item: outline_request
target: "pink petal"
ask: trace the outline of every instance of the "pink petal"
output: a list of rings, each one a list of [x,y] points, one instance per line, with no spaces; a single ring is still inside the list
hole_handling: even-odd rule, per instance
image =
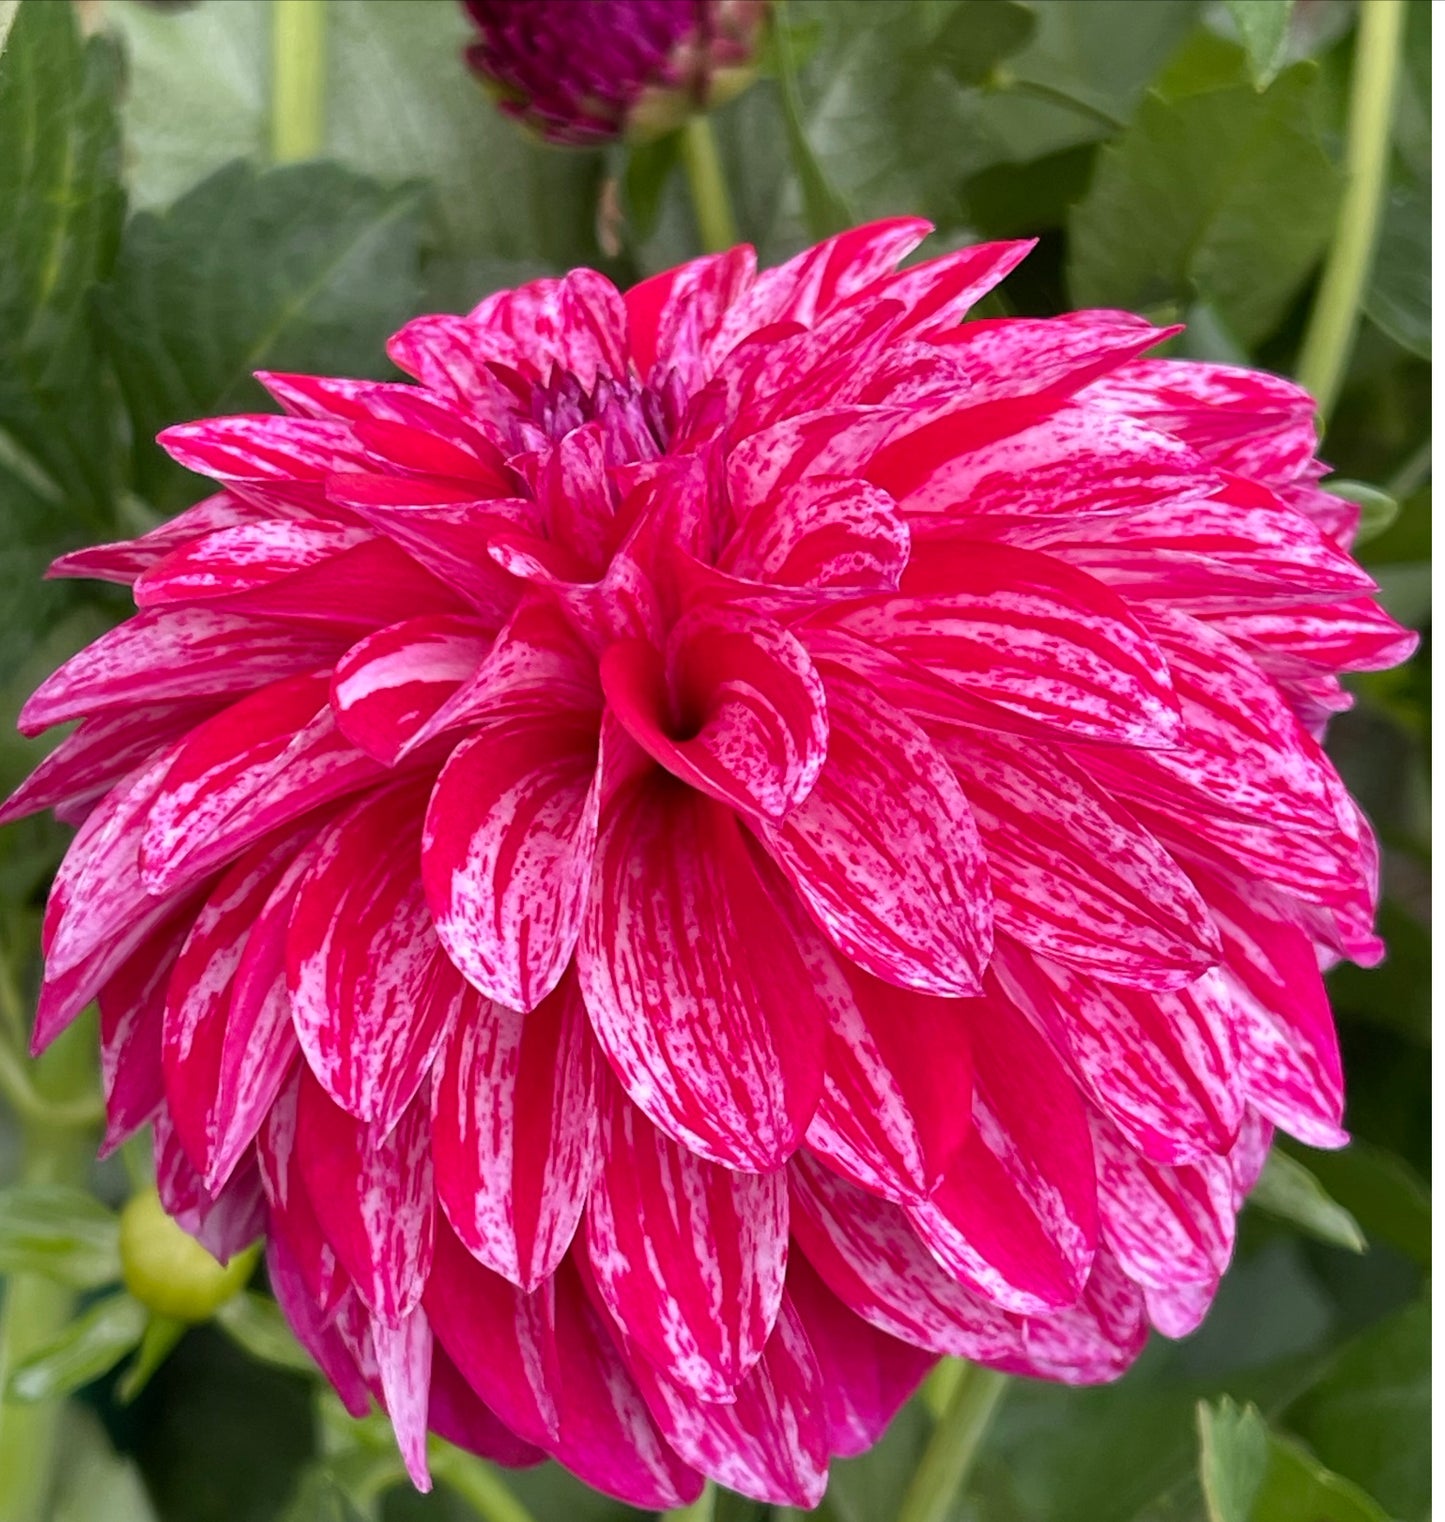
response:
[[[531,1009],[556,986],[571,959],[581,925],[596,839],[598,796],[597,725],[562,714],[491,724],[458,747],[444,767],[428,805],[421,847],[422,880],[437,936],[455,964],[476,989],[511,1008]]]
[[[26,703],[17,722],[23,734],[37,734],[49,726],[94,713],[166,701],[214,701],[242,694],[335,660],[349,642],[344,634],[262,625],[249,616],[197,608],[135,616],[96,640],[47,678]]]
[[[554,1293],[551,1280],[543,1281],[534,1293],[525,1293],[480,1264],[442,1220],[437,1227],[435,1255],[424,1293],[424,1303],[436,1337],[469,1385],[497,1416],[524,1440],[550,1449],[560,1434],[558,1400],[564,1384],[555,1343]]]
[[[825,1012],[773,893],[783,891],[752,852],[732,812],[654,771],[621,789],[604,821],[579,951],[581,983],[595,1032],[626,1091],[655,1124],[691,1150],[725,1166],[763,1173],[779,1165],[796,1147],[821,1094]],[[770,948],[765,964],[755,954],[759,946]]]
[[[961,1146],[969,1128],[972,1068],[967,1031],[967,1005],[959,1001],[916,994],[873,978],[824,952],[818,980],[827,989],[830,1026],[823,1096],[806,1134],[808,1148],[858,1185],[898,1201],[923,1199],[937,1186]]]
[[[1149,1322],[1163,1335],[1172,1339],[1181,1339],[1194,1333],[1204,1321],[1211,1306],[1219,1281],[1211,1279],[1200,1283],[1171,1285],[1166,1287],[1145,1286],[1143,1290]]]
[[[828,1452],[821,1372],[800,1319],[784,1296],[782,1309],[763,1355],[728,1403],[708,1403],[691,1390],[673,1383],[643,1359],[631,1360],[640,1388],[670,1445],[689,1463],[738,1494],[780,1505],[815,1508],[826,1489]]]
[[[899,596],[875,595],[822,609],[807,620],[805,630],[849,635],[910,663],[940,686],[1001,710],[1005,729],[1011,716],[1026,721],[1030,730],[1043,725],[1055,738],[1094,739],[1150,747],[1172,744],[1179,727],[1178,710],[1164,656],[1121,599],[1097,581],[1041,554],[983,542],[934,536],[916,544]]]
[[[297,889],[315,860],[314,842],[293,858],[253,921],[229,990],[229,1005],[224,1024],[213,1109],[215,1131],[202,1172],[210,1188],[227,1178],[241,1152],[255,1137],[298,1060],[299,1053],[285,980],[285,938]]]
[[[418,1305],[393,1326],[381,1319],[374,1319],[371,1327],[382,1397],[408,1474],[415,1488],[424,1493],[432,1489],[427,1460],[427,1430],[431,1386],[433,1337],[424,1312]]]
[[[1191,447],[1136,420],[1070,404],[1034,422],[1018,401],[960,409],[893,442],[869,467],[868,477],[895,497],[913,527],[942,527],[961,518],[1027,520],[1067,513],[1070,519],[1139,512],[1161,502],[1208,495],[1221,483],[1218,476]],[[1023,427],[992,438],[994,419],[1009,417],[1012,407]]]
[[[353,748],[338,731],[326,702],[327,672],[321,671],[274,685],[239,701],[192,730],[182,741],[150,809],[138,856],[142,875],[151,893],[172,892],[228,861],[257,840],[383,775],[380,765]]]
[[[793,635],[769,620],[733,608],[696,608],[674,627],[663,655],[641,640],[621,640],[605,650],[599,670],[610,710],[639,745],[676,776],[724,804],[780,819],[807,797],[824,763],[828,732],[824,686],[805,649]]]
[[[1024,1018],[1003,1001],[992,998],[976,1006],[969,1026],[975,1060],[974,1125],[943,1183],[927,1202],[906,1208],[909,1219],[940,1262],[970,1288],[1005,1309],[1025,1314],[1046,1313],[1076,1303],[1086,1284],[1099,1236],[1093,1151],[1085,1111],[1071,1080]]]
[[[541,1461],[546,1456],[542,1450],[522,1440],[475,1394],[442,1348],[434,1345],[432,1352],[431,1387],[426,1425],[444,1440],[505,1467],[526,1467]]]
[[[137,605],[143,611],[199,602],[271,585],[326,562],[374,537],[365,527],[289,519],[280,519],[227,527],[187,540],[141,574],[133,589]]]
[[[297,1036],[310,1069],[331,1099],[350,1115],[384,1133],[391,1129],[422,1083],[467,997],[466,986],[441,951],[422,894],[418,857],[425,783],[395,787],[369,796],[340,817],[319,836],[315,857],[296,894],[286,938],[286,979]]]
[[[1273,492],[1241,477],[1229,477],[1206,499],[1170,499],[1121,519],[1065,519],[1009,527],[1009,542],[1042,549],[1095,576],[1133,598],[1164,601],[1197,612],[1295,602],[1306,596],[1322,599],[1373,591],[1374,581],[1303,514]]]
[[[1145,988],[1171,988],[1189,982],[1219,959],[1218,937],[1207,908],[1190,879],[1167,852],[1059,749],[1052,752],[1026,739],[975,730],[960,730],[939,740],[939,748],[959,779],[983,840],[999,928],[1037,952],[1116,983]]]
[[[871,1449],[936,1360],[936,1355],[881,1332],[856,1316],[831,1292],[801,1254],[789,1265],[788,1294],[819,1364],[830,1452],[847,1458]]]
[[[321,484],[329,473],[346,468],[362,457],[349,428],[345,424],[264,414],[221,417],[169,427],[156,440],[183,467],[222,482],[235,495],[262,507],[297,506],[314,510],[322,501]]]
[[[366,1415],[371,1405],[366,1383],[339,1333],[320,1313],[313,1301],[302,1274],[284,1238],[273,1231],[269,1236],[266,1249],[267,1281],[295,1335],[332,1384],[349,1415],[359,1418]]]
[[[1034,240],[984,243],[952,251],[873,281],[852,299],[900,301],[908,317],[900,326],[899,333],[919,333],[935,337],[954,326],[979,299],[998,284],[1034,248]]]
[[[1154,992],[1111,985],[1008,947],[995,962],[1002,990],[1028,1017],[1090,1095],[1139,1150],[1157,1162],[1178,1163],[1227,1150],[1240,1126],[1244,1098],[1233,1001],[1218,972],[1210,972],[1188,987],[1171,992]]]
[[[558,1362],[565,1375],[557,1389],[562,1435],[548,1450],[584,1482],[637,1507],[660,1510],[690,1503],[702,1490],[702,1479],[668,1443],[605,1325],[602,1312],[588,1302],[573,1255],[566,1259],[552,1282],[555,1292],[555,1337]]]
[[[812,478],[765,500],[749,513],[726,543],[716,562],[719,571],[754,582],[832,592],[847,590],[880,591],[896,588],[909,556],[909,530],[891,496],[859,479]]]
[[[100,1153],[106,1157],[150,1120],[165,1098],[162,1064],[162,1035],[168,978],[186,937],[185,921],[163,922],[109,978],[99,992],[101,1081],[105,1097],[107,1125]]]
[[[527,1016],[473,995],[447,1046],[433,1098],[433,1147],[439,1200],[458,1237],[480,1262],[528,1292],[553,1274],[571,1242],[601,1160],[599,1133],[600,1061],[575,979],[570,977]]]
[[[130,586],[142,572],[176,548],[194,538],[238,524],[275,518],[276,514],[222,491],[201,500],[135,539],[83,547],[56,558],[46,573],[51,578],[76,577],[109,581]]]
[[[268,1229],[272,1239],[281,1239],[316,1313],[324,1324],[350,1289],[348,1278],[323,1230],[314,1210],[302,1176],[297,1134],[298,1102],[302,1073],[298,1069],[286,1083],[257,1134],[256,1155],[269,1215]]]
[[[1090,404],[1144,419],[1186,440],[1219,467],[1275,486],[1293,481],[1312,466],[1316,442],[1314,400],[1304,388],[1288,380],[1256,370],[1190,361],[1152,359],[1133,362],[1099,381],[1085,393]]]
[[[1025,1355],[1032,1373],[1068,1384],[1106,1383],[1120,1377],[1142,1350],[1148,1334],[1144,1295],[1106,1250],[1100,1251],[1079,1304],[1056,1315],[1029,1319],[1024,1324]]]
[[[605,1164],[590,1197],[586,1241],[599,1296],[620,1329],[658,1371],[704,1400],[727,1400],[757,1362],[779,1315],[787,1255],[787,1190],[782,1174],[754,1175],[727,1170],[693,1155],[659,1132],[635,1106],[618,1097],[607,1134]]]
[[[721,317],[752,280],[755,260],[752,248],[741,246],[721,253],[704,256],[644,280],[624,293],[631,353],[639,375],[647,376],[658,359],[682,369],[684,376],[692,381],[704,341],[714,332]]]
[[[426,1097],[420,1095],[387,1135],[355,1119],[335,1105],[312,1076],[303,1069],[297,1108],[296,1149],[307,1194],[319,1225],[368,1309],[384,1324],[396,1328],[419,1303],[433,1253],[434,1200]]]
[[[130,772],[155,760],[162,749],[215,710],[211,703],[153,705],[101,714],[83,720],[72,733],[60,742],[0,808],[0,824],[6,824],[42,810],[89,802],[103,794]]]
[[[962,363],[967,379],[968,404],[1041,393],[1061,400],[1180,330],[1156,328],[1127,311],[1083,310],[1048,318],[996,318],[972,320],[932,338]]]
[[[1235,1212],[1232,1177],[1227,1160],[1212,1155],[1175,1168],[1157,1164],[1140,1155],[1108,1121],[1098,1115],[1091,1117],[1099,1179],[1102,1234],[1107,1245],[1129,1276],[1146,1287],[1162,1287],[1217,1278],[1228,1265],[1234,1242]]]
[[[210,1189],[218,1188],[225,1179],[211,1177],[213,1157],[225,1118],[219,1103],[219,1079],[234,979],[251,930],[295,850],[295,840],[253,848],[228,871],[197,913],[171,976],[165,1005],[162,1057],[169,1116],[185,1152]]]
[[[1021,1354],[1022,1338],[1014,1320],[952,1278],[923,1244],[901,1208],[849,1184],[804,1152],[794,1159],[789,1171],[792,1228],[797,1244],[832,1293],[868,1325],[912,1345],[991,1364],[1005,1363]]]
[[[900,410],[871,407],[830,407],[786,419],[746,438],[731,451],[726,464],[727,492],[740,521],[770,499],[811,478],[871,475],[868,466],[904,415]]]
[[[991,901],[983,855],[968,805],[953,775],[923,731],[868,686],[829,661],[824,668],[830,729],[827,762],[811,794],[779,825],[757,824],[758,834],[814,918],[845,956],[882,980],[941,995],[974,993],[991,948]]]
[[[348,740],[384,765],[394,766],[439,708],[474,673],[491,646],[494,632],[485,621],[464,615],[438,614],[408,619],[366,637],[348,650],[337,664],[331,681],[330,700],[339,728]]]
[[[1225,945],[1225,978],[1232,1001],[1245,1088],[1251,1105],[1281,1129],[1314,1147],[1339,1147],[1349,1140],[1341,1127],[1344,1105],[1343,1075],[1337,1034],[1314,948],[1302,930],[1247,907],[1219,881],[1211,878],[1205,886]]]

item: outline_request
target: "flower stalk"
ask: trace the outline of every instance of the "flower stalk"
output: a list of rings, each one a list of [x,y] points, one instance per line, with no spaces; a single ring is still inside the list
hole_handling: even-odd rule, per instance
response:
[[[740,240],[715,136],[706,116],[697,115],[689,119],[682,131],[682,153],[700,236],[705,252],[718,252],[733,246]]]
[[[1297,372],[1300,383],[1315,396],[1321,418],[1327,420],[1336,402],[1351,351],[1377,242],[1387,183],[1391,128],[1406,15],[1405,0],[1374,0],[1360,7],[1349,115],[1345,165],[1347,180],[1335,232],[1301,351]]]
[[[324,130],[326,0],[273,0],[272,150],[275,162],[282,163],[314,157],[322,146]]]
[[[664,1514],[663,1522],[713,1522],[716,1508],[716,1489],[710,1480],[697,1499],[688,1506],[672,1510]]]
[[[75,1292],[68,1286],[40,1275],[18,1274],[6,1280],[0,1326],[0,1517],[6,1522],[44,1522],[50,1512],[62,1400],[23,1403],[4,1401],[3,1392],[15,1368],[50,1342],[68,1322],[74,1310]],[[66,1118],[91,1101],[94,1088],[94,1030],[89,1021],[81,1021],[64,1035],[35,1065],[32,1093],[40,1105],[53,1104],[61,1119],[48,1118],[43,1111],[21,1115],[22,1158],[18,1181],[28,1185],[84,1184],[96,1144],[93,1131]]]
[[[973,1460],[1007,1386],[1006,1375],[975,1365],[961,1363],[949,1397],[901,1505],[897,1522],[943,1522],[964,1485]]]

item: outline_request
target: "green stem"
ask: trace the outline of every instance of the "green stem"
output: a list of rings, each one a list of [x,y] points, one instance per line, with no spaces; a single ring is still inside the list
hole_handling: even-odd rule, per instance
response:
[[[716,1506],[716,1490],[712,1482],[708,1481],[699,1497],[688,1506],[668,1511],[664,1514],[662,1522],[713,1522]]]
[[[1300,354],[1297,374],[1302,385],[1314,395],[1322,418],[1327,420],[1337,398],[1352,346],[1377,241],[1386,188],[1393,107],[1406,13],[1405,0],[1372,0],[1360,6],[1350,103],[1345,162],[1347,181],[1336,228]]]
[[[470,1506],[482,1522],[533,1522],[532,1516],[499,1477],[494,1468],[482,1460],[457,1448],[433,1443],[429,1450],[429,1461],[434,1477]]]
[[[0,1522],[43,1522],[49,1516],[62,1400],[27,1404],[0,1403]],[[15,1367],[50,1342],[70,1319],[76,1296],[71,1288],[39,1275],[14,1275],[6,1281],[3,1311],[0,1315],[0,1392],[5,1388]],[[59,1126],[27,1117],[22,1124],[21,1181],[28,1184],[85,1184],[94,1151],[94,1133],[71,1124]],[[93,1090],[95,1034],[92,1021],[83,1020],[66,1032],[35,1065],[35,1092],[47,1108],[79,1105]]]
[[[682,152],[701,240],[706,252],[716,252],[732,247],[739,239],[726,182],[714,134],[706,115],[698,114],[691,117],[683,129]]]
[[[896,1522],[944,1522],[960,1492],[976,1452],[1008,1383],[1005,1375],[974,1365],[966,1365],[952,1392],[907,1491]]]
[[[323,145],[324,113],[326,0],[273,0],[272,67],[272,155],[279,164],[315,156]]]

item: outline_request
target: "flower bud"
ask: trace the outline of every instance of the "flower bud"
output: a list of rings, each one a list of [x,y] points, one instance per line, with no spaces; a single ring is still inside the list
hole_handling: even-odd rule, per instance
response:
[[[469,63],[495,95],[501,109],[552,142],[583,146],[614,140],[647,141],[682,125],[690,115],[720,104],[738,94],[752,79],[768,0],[483,0],[464,0],[482,35],[466,50]]]
[[[240,1253],[224,1266],[167,1215],[155,1190],[148,1190],[134,1196],[122,1210],[120,1225],[120,1250],[123,1280],[130,1293],[153,1313],[195,1323],[206,1320],[245,1285],[256,1263],[255,1249]]]

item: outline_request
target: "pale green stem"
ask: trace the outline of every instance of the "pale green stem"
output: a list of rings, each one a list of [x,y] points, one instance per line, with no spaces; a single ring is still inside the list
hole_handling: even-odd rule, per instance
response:
[[[907,1490],[896,1522],[941,1522],[949,1516],[964,1484],[973,1459],[1008,1383],[1005,1375],[974,1365],[965,1365]]]
[[[682,153],[700,236],[704,249],[710,253],[733,247],[739,239],[723,168],[712,128],[705,114],[695,114],[682,130]]]
[[[716,1491],[712,1481],[707,1481],[699,1497],[688,1506],[668,1511],[664,1514],[662,1522],[713,1522],[716,1506]]]
[[[457,1448],[433,1443],[429,1449],[429,1463],[435,1477],[469,1506],[483,1522],[535,1522],[531,1515],[500,1478],[493,1467],[482,1460]]]
[[[1430,476],[1432,457],[1432,440],[1427,438],[1417,448],[1385,486],[1387,493],[1397,501],[1402,502],[1416,492]]]
[[[326,0],[273,0],[272,65],[272,152],[278,164],[313,157],[321,150],[324,133],[324,113]]]
[[[27,1404],[0,1402],[0,1522],[46,1522],[50,1510],[61,1399]],[[3,1311],[0,1315],[0,1392],[6,1387],[14,1368],[54,1338],[73,1315],[75,1295],[71,1288],[39,1275],[13,1275],[5,1282]],[[73,1124],[54,1125],[30,1116],[22,1119],[22,1160],[18,1178],[27,1185],[85,1184],[95,1147],[94,1133]],[[84,1019],[65,1033],[35,1065],[33,1091],[41,1102],[64,1110],[84,1103],[94,1088],[94,1023]]]
[[[1392,114],[1406,14],[1405,0],[1369,0],[1359,7],[1345,162],[1347,180],[1335,232],[1299,357],[1298,380],[1315,398],[1322,419],[1330,417],[1347,367],[1377,241],[1387,182]]]

